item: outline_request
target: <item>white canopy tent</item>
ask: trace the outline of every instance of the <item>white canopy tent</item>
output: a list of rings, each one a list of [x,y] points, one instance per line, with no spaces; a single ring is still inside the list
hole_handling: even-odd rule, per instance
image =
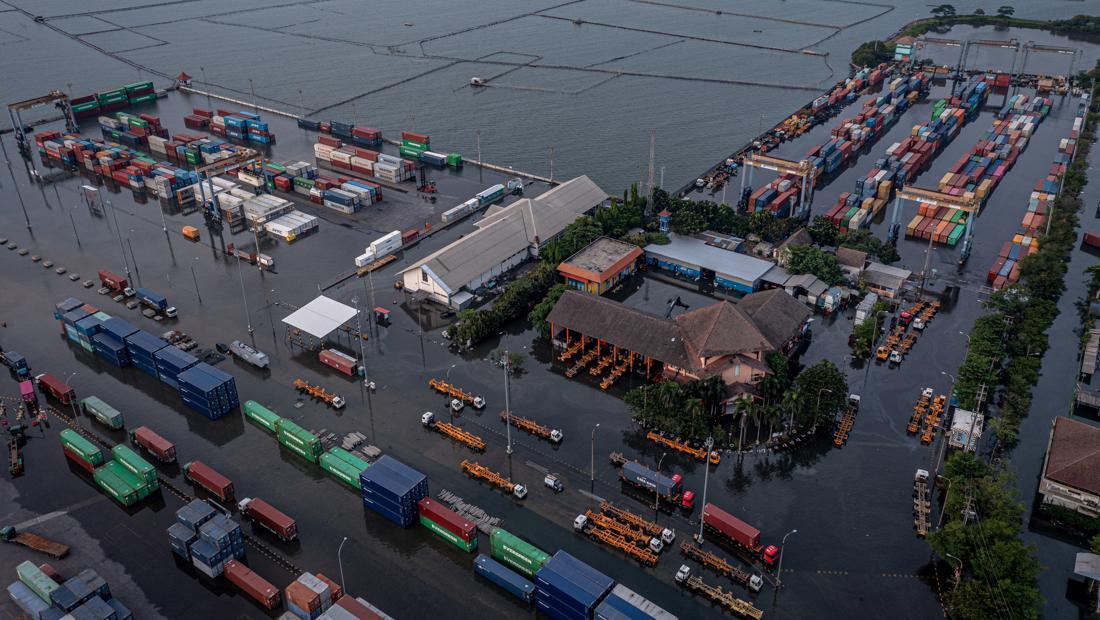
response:
[[[285,324],[321,340],[356,316],[356,309],[322,295],[317,297],[306,305],[283,319]]]

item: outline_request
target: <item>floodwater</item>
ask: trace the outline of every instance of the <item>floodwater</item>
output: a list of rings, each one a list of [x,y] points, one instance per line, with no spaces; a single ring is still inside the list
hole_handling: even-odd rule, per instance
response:
[[[39,190],[15,161],[15,175],[32,227],[28,232],[10,177],[0,169],[0,235],[87,278],[103,267],[121,273],[127,259],[139,283],[164,293],[180,311],[179,322],[160,326],[10,251],[0,249],[0,282],[8,292],[0,304],[2,345],[25,352],[35,370],[69,378],[79,395],[97,394],[126,413],[129,426],[147,424],[178,445],[182,460],[203,459],[233,478],[241,495],[262,496],[299,520],[301,543],[272,545],[302,569],[338,576],[337,548],[347,535],[342,557],[348,589],[398,617],[416,617],[429,607],[459,618],[516,617],[531,613],[473,576],[469,557],[416,529],[404,532],[361,508],[358,495],[297,460],[237,413],[212,423],[183,408],[174,392],[133,369],[115,369],[64,340],[49,314],[55,301],[75,295],[154,333],[175,327],[194,334],[203,347],[247,336],[272,358],[272,371],[262,373],[229,359],[219,365],[236,376],[242,399],[258,399],[311,429],[363,433],[377,446],[429,474],[433,496],[445,487],[504,520],[504,527],[551,551],[564,548],[684,618],[719,613],[671,583],[680,561],[673,550],[653,569],[643,569],[570,532],[571,519],[594,502],[582,489],[648,516],[646,503],[624,496],[605,455],[615,449],[655,466],[663,452],[639,437],[620,398],[629,381],[602,393],[588,377],[566,379],[548,351],[532,347],[534,332],[517,327],[464,358],[447,352],[437,314],[419,314],[391,284],[400,268],[472,229],[469,221],[439,232],[366,280],[337,281],[370,240],[390,230],[417,226],[504,176],[467,170],[437,175],[442,196],[434,205],[399,191],[352,219],[305,205],[325,220],[317,234],[290,244],[265,242],[262,249],[277,260],[274,274],[230,262],[198,214],[166,213],[167,240],[156,205],[111,192],[112,208],[96,213],[78,205],[76,178]],[[726,31],[663,4],[608,1],[531,6],[509,21],[515,7],[493,2],[453,10],[409,4],[364,10],[348,2],[294,3],[262,10],[202,1],[131,10],[124,1],[82,5],[80,16],[65,2],[37,2],[32,13],[57,16],[46,23],[171,75],[181,68],[241,95],[251,75],[258,96],[290,107],[321,108],[376,90],[325,113],[381,126],[387,133],[410,127],[431,133],[444,149],[473,153],[473,130],[480,125],[485,160],[548,174],[549,147],[555,148],[555,179],[588,172],[614,194],[639,172],[648,150],[648,127],[658,127],[659,163],[672,180],[692,177],[814,93],[638,75],[668,71],[823,88],[837,78],[821,72],[824,59],[773,48],[844,49],[828,62],[837,68],[855,43],[890,31],[917,10],[870,4],[755,1],[736,8],[768,23],[761,29],[732,18]],[[1058,104],[978,221],[975,255],[961,273],[954,272],[953,250],[935,250],[935,293],[956,290],[900,370],[845,360],[851,317],[818,318],[804,364],[828,357],[842,367],[864,403],[848,444],[837,450],[828,440],[790,454],[729,454],[708,478],[708,498],[760,528],[766,541],[775,544],[790,530],[781,589],[754,596],[707,573],[703,576],[780,618],[893,616],[923,619],[940,614],[927,545],[911,532],[911,484],[914,468],[927,467],[935,451],[904,432],[910,405],[925,385],[944,392],[963,355],[962,336],[979,312],[979,288],[995,251],[1020,220],[1027,191],[1048,165],[1075,109],[1070,99]],[[62,511],[66,514],[33,526],[78,548],[59,568],[68,573],[99,562],[128,605],[170,617],[263,615],[252,603],[175,565],[163,534],[180,502],[168,494],[134,511],[122,511],[67,465],[56,445],[57,422],[26,448],[28,475],[13,485],[3,481],[3,522]],[[57,86],[58,66],[68,68],[75,93],[133,81],[137,70],[32,22],[19,10],[0,12],[0,37],[17,68],[0,76],[3,92],[27,97]],[[392,320],[363,345],[377,392],[371,395],[287,342],[279,320],[315,295],[319,284],[340,301],[389,308]],[[478,460],[532,487],[530,498],[519,503],[461,476],[456,464],[473,453],[419,427],[419,414],[446,407],[427,387],[428,378],[445,376],[490,402],[483,414],[466,411],[455,421],[490,444]],[[506,431],[497,416],[504,399],[502,372],[483,358],[496,345],[527,353],[526,371],[511,384],[512,409],[563,430],[566,439],[559,448],[514,431],[515,454],[505,456]],[[1074,548],[1037,534],[1049,617],[1065,617],[1064,585]],[[1025,502],[1032,495],[1049,421],[1060,406],[1029,417],[1016,465]],[[1072,389],[1070,347],[1054,348],[1035,402],[1067,402]],[[628,303],[659,313],[675,294],[696,307],[711,301],[656,280],[624,292]],[[350,402],[340,414],[310,402],[298,407],[290,382],[299,377],[337,391]],[[276,159],[308,159],[311,136],[272,116]],[[814,212],[822,211],[895,140],[885,137],[818,197]],[[1071,306],[1088,256],[1076,255],[1053,339],[1064,343],[1076,325]],[[991,122],[989,109],[965,128],[926,175],[951,164]],[[206,106],[205,98],[175,94],[150,108],[175,132],[191,105]],[[702,490],[703,468],[671,454],[662,467],[685,474],[687,488]],[[249,564],[279,586],[293,577],[255,552]],[[468,77],[501,74],[534,57],[546,58],[500,77],[499,87],[471,91]],[[555,497],[538,485],[544,470],[562,474],[568,491]],[[660,514],[684,539],[699,525],[689,516]],[[925,247],[903,241],[903,263],[919,269]],[[184,223],[201,227],[204,239],[193,246],[177,233]],[[1080,2],[1043,6],[1042,14],[1081,12]],[[734,67],[779,62],[790,75]],[[18,551],[0,560],[4,575],[29,554]],[[113,441],[125,440],[82,417],[78,423]],[[592,429],[597,423],[595,483],[589,471]],[[607,80],[606,64],[634,74]],[[918,106],[893,129],[917,123]],[[224,233],[224,241],[247,245],[251,238]],[[162,470],[185,488],[177,470]]]
[[[287,108],[379,127],[391,135],[403,129],[429,133],[441,149],[474,154],[479,129],[483,159],[546,175],[552,164],[558,175],[588,174],[614,191],[647,176],[650,132],[656,135],[655,178],[663,173],[668,187],[678,187],[847,74],[848,55],[860,42],[889,35],[910,21],[927,15],[927,6],[893,0],[866,3],[837,0],[705,0],[685,4],[655,0],[541,0],[517,4],[500,0],[443,3],[424,0],[366,6],[355,0],[269,2],[247,0],[227,6],[213,0],[160,3],[131,0],[95,0],[75,6],[62,0],[5,0],[0,9],[0,42],[6,59],[0,89],[10,99],[30,98],[53,88],[69,88],[77,95],[153,78],[162,86],[182,70],[216,91]],[[1061,0],[1016,6],[1019,17],[1065,17],[1089,11],[1089,3]],[[1027,68],[1065,73],[1070,61],[1051,54],[1032,54]],[[996,51],[978,48],[967,65],[979,68],[998,59]],[[1046,41],[1045,33],[992,33],[984,38]],[[490,80],[487,88],[470,88],[472,76]],[[982,3],[954,3],[959,12],[969,12]],[[947,47],[944,61],[958,57]]]

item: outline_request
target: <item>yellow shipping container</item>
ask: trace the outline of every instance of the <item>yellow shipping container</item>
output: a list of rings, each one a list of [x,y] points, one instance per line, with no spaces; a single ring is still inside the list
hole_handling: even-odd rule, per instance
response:
[[[912,219],[907,226],[906,231],[907,231],[907,235],[911,236],[915,235],[916,229],[922,222],[925,216],[919,215],[915,215]]]
[[[878,198],[883,199],[887,199],[892,191],[892,181],[884,181],[879,184],[878,188],[877,193]]]

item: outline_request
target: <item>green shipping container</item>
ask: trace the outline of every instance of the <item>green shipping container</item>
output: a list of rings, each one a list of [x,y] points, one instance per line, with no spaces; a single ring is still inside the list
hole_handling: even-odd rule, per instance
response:
[[[309,189],[314,188],[315,180],[304,177],[294,177],[293,182],[295,186]]]
[[[135,92],[136,91],[152,89],[153,87],[153,83],[149,81],[144,81],[146,82],[133,83],[125,86],[124,88],[127,93]]]
[[[77,113],[80,113],[99,109],[99,102],[93,100],[85,103],[77,104],[72,106],[72,110]]]
[[[96,396],[90,396],[82,399],[81,404],[83,411],[95,419],[102,424],[113,429],[119,429],[123,427],[124,423],[123,415],[118,411]]]
[[[63,445],[86,461],[94,466],[98,466],[102,464],[104,460],[104,456],[101,449],[71,429],[63,429],[60,434],[60,440]]]
[[[360,472],[366,470],[370,464],[364,460],[341,448],[337,447],[334,447],[328,452],[335,457],[354,467]]]
[[[440,537],[466,552],[474,552],[477,548],[477,540],[476,536],[470,543],[465,542],[453,533],[442,526],[429,519],[425,515],[420,515],[419,519],[421,524]]]
[[[127,446],[123,444],[118,444],[111,451],[114,460],[118,462],[143,482],[154,487],[158,486],[157,473],[155,467]]]
[[[965,232],[966,224],[958,224],[953,231],[949,234],[948,239],[948,244],[953,247],[959,242]]]
[[[285,173],[286,169],[284,165],[275,163],[269,163],[265,166],[270,169],[277,171],[281,173]]]
[[[147,497],[160,485],[153,486],[147,483],[118,461],[111,460],[107,462],[102,469],[107,469],[113,474],[135,490],[138,501]]]
[[[144,103],[155,101],[157,99],[157,95],[154,93],[150,93],[148,94],[129,98],[129,103],[134,105]]]
[[[550,555],[500,528],[496,528],[490,537],[491,543],[491,557],[509,566],[529,578],[534,579],[536,572],[550,560]]]
[[[411,148],[416,149],[421,151],[428,150],[428,145],[410,140],[406,139],[402,141],[402,146]]]
[[[414,159],[419,159],[420,154],[424,150],[405,146],[401,146],[399,149],[399,155],[402,157],[406,157]]]
[[[139,118],[135,117],[131,117],[128,121],[129,126],[136,126],[140,127],[144,129],[148,129],[149,123]]]
[[[200,161],[200,156],[196,153],[192,151],[187,151],[185,154],[185,159],[187,163],[194,165],[198,165]]]
[[[331,475],[338,480],[346,484],[355,490],[359,490],[360,486],[359,475],[362,470],[357,470],[353,466],[330,453],[323,453],[320,458],[320,464],[323,470]]]
[[[457,168],[462,167],[463,163],[463,159],[461,154],[455,153],[451,153],[447,155],[447,165],[453,167]]]
[[[281,418],[276,414],[262,405],[253,400],[249,400],[245,402],[243,409],[245,416],[266,430],[272,433],[276,433],[277,425]]]
[[[276,426],[278,440],[280,444],[312,462],[317,463],[322,451],[321,441],[317,437],[286,418],[280,418]]]
[[[29,561],[24,561],[18,565],[16,570],[18,578],[22,582],[46,603],[52,605],[51,597],[51,593],[60,587],[53,579],[48,576],[37,566]]]
[[[96,469],[93,476],[96,483],[117,501],[123,505],[128,506],[132,505],[138,501],[137,489],[128,484],[114,473],[112,469],[106,466]]]

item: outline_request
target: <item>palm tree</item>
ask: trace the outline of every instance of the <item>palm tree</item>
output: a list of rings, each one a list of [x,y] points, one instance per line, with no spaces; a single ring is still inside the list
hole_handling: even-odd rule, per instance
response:
[[[705,412],[703,400],[699,398],[691,398],[686,401],[684,405],[684,413],[690,416],[690,432],[684,434],[694,439],[698,434],[698,417]]]
[[[773,404],[764,408],[763,412],[764,418],[768,422],[769,430],[768,436],[769,441],[774,432],[774,426],[777,421],[781,421],[783,416],[784,410],[783,406],[779,404]]]
[[[734,415],[739,419],[740,431],[738,449],[740,450],[744,443],[745,422],[750,415],[753,407],[753,403],[750,397],[741,397],[736,400],[734,404]]]
[[[785,392],[780,406],[789,416],[789,427],[793,429],[798,414],[802,412],[803,406],[803,402],[801,395],[797,389],[792,388]]]

